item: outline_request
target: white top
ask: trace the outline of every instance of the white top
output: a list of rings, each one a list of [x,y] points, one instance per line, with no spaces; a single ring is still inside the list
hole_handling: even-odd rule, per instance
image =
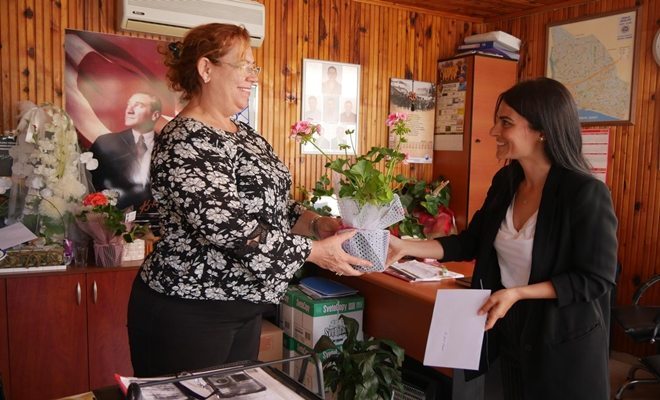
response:
[[[523,286],[528,284],[531,271],[532,251],[537,218],[538,210],[526,221],[520,231],[515,230],[513,219],[513,206],[515,201],[514,197],[496,236],[494,244],[497,254],[500,270],[502,283],[505,288]]]

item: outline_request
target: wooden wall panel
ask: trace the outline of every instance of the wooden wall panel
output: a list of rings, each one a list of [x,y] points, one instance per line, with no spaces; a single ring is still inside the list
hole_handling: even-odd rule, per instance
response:
[[[374,145],[387,145],[387,131],[384,123],[388,110],[388,85],[391,77],[434,82],[436,78],[436,60],[453,55],[455,47],[467,35],[494,29],[508,31],[524,40],[523,58],[519,66],[520,78],[539,76],[544,72],[546,23],[634,7],[635,0],[581,1],[576,5],[544,10],[535,14],[481,23],[472,18],[454,17],[352,0],[261,0],[267,8],[266,38],[263,46],[255,51],[256,61],[265,68],[260,79],[259,128],[291,170],[295,186],[311,187],[324,170],[321,156],[300,155],[299,146],[287,138],[289,128],[301,115],[302,59],[309,58],[361,64],[360,147],[363,151]],[[659,176],[660,86],[658,71],[650,53],[650,44],[660,19],[660,1],[642,0],[640,8],[641,30],[635,115],[637,123],[633,126],[611,127],[612,158],[608,184],[611,188],[619,221],[620,255],[624,268],[619,291],[619,302],[627,302],[638,282],[660,271],[658,244],[660,240],[660,189]],[[0,111],[0,132],[15,128],[19,101],[48,102],[63,106],[64,30],[68,28],[143,37],[158,38],[150,35],[117,32],[115,28],[115,0],[99,1],[73,0],[3,0],[0,15],[0,93],[2,100]],[[402,167],[401,172],[418,178],[432,179],[432,166],[412,164]],[[630,347],[619,334],[616,339],[616,347],[637,352],[648,350]],[[648,300],[660,303],[660,292]]]
[[[436,59],[451,55],[455,47],[475,24],[466,20],[424,14],[393,7],[386,7],[349,0],[289,0],[263,0],[267,10],[266,38],[263,46],[255,51],[256,61],[265,68],[261,80],[259,128],[291,170],[296,187],[302,185],[309,187],[323,174],[325,161],[318,155],[301,155],[298,144],[288,139],[289,126],[301,117],[302,59],[309,58],[361,64],[360,148],[362,152],[375,145],[387,146],[387,131],[384,123],[388,110],[388,90],[390,77],[435,81]],[[115,31],[115,1],[53,0],[3,0],[3,11],[0,16],[0,63],[2,67],[0,125],[2,132],[16,127],[19,101],[30,100],[37,103],[48,102],[63,106],[64,30],[68,28],[150,38],[155,36]],[[430,165],[407,165],[399,171],[422,179],[431,179],[432,169]]]
[[[660,77],[658,65],[654,62],[651,52],[651,44],[655,33],[660,27],[660,1],[610,0],[605,1],[592,1],[574,6],[560,8],[517,18],[505,19],[484,24],[485,30],[504,30],[524,40],[524,51],[519,73],[521,79],[542,76],[545,70],[545,58],[547,31],[545,26],[549,23],[633,8],[640,2],[638,14],[640,26],[635,72],[637,78],[634,114],[635,124],[628,126],[610,126],[611,163],[606,184],[611,188],[616,213],[619,219],[619,257],[623,267],[618,289],[617,302],[629,304],[633,293],[639,283],[660,272],[660,153]],[[614,344],[615,349],[638,354],[652,353],[656,350],[650,346],[636,346],[624,336],[620,329],[615,329]],[[649,303],[660,304],[660,286],[644,300]]]

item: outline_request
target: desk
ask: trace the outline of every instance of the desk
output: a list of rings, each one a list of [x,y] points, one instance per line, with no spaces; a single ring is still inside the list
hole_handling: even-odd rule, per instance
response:
[[[410,283],[387,274],[377,273],[371,273],[356,277],[337,276],[326,270],[321,270],[322,275],[341,282],[358,290],[365,299],[364,320],[363,329],[367,335],[393,340],[400,346],[405,349],[406,354],[423,363],[427,338],[430,326],[436,295],[438,289],[447,289],[464,288],[451,279],[438,282],[428,282]],[[468,276],[472,275],[473,263],[469,262],[444,263],[448,269]],[[453,370],[446,368],[438,368],[445,374],[451,376]]]

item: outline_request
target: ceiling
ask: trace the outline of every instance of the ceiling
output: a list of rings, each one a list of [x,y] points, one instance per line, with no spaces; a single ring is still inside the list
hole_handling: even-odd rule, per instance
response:
[[[496,19],[499,17],[530,13],[539,11],[561,5],[565,5],[575,3],[583,3],[588,0],[579,1],[555,0],[358,0],[365,2],[394,6],[408,7],[410,8],[445,14],[462,15],[468,17],[486,20]]]

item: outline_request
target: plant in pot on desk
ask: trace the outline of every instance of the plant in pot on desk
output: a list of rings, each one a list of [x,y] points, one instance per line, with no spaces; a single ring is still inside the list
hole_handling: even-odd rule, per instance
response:
[[[401,179],[397,192],[406,211],[405,219],[389,227],[392,234],[399,237],[406,237],[422,239],[431,239],[456,233],[455,219],[453,211],[448,208],[451,195],[449,181],[441,179],[428,183],[422,180],[417,181]]]
[[[340,317],[345,325],[347,337],[341,346],[337,346],[328,336],[323,335],[316,344],[313,350],[317,353],[322,353],[327,351],[329,355],[323,361],[324,382],[326,389],[330,389],[337,396],[337,400],[345,400],[360,399],[364,400],[391,399],[394,389],[403,390],[401,367],[404,359],[404,350],[391,340],[369,338],[365,341],[358,340],[357,336],[359,328],[358,323],[355,319],[342,315]]]
[[[395,182],[393,177],[394,167],[405,159],[406,155],[399,151],[400,144],[406,142],[405,136],[411,131],[406,124],[407,115],[403,113],[392,113],[386,121],[396,139],[396,148],[373,147],[364,155],[354,154],[349,158],[348,149],[356,147],[344,144],[338,145],[345,153],[345,157],[332,160],[315,142],[322,134],[320,125],[305,121],[299,121],[291,127],[291,137],[303,143],[310,143],[329,161],[324,165],[333,172],[333,183],[334,191],[338,198],[339,212],[346,227],[359,230],[355,236],[341,245],[345,251],[352,255],[372,261],[373,267],[359,267],[362,272],[384,271],[389,239],[389,233],[386,229],[391,225],[404,219],[404,210],[398,197],[393,191],[392,186]],[[330,179],[324,176],[315,187],[315,191],[326,190],[325,185],[330,183]],[[384,161],[385,172],[380,171],[376,166]],[[353,141],[352,130],[346,130],[346,135]]]
[[[121,264],[124,242],[130,243],[134,240],[135,236],[143,233],[142,227],[127,220],[126,213],[116,207],[118,194],[112,190],[105,190],[101,192],[90,193],[82,201],[82,210],[77,216],[77,223],[80,228],[93,239],[94,245],[95,262],[97,266],[117,266]]]

